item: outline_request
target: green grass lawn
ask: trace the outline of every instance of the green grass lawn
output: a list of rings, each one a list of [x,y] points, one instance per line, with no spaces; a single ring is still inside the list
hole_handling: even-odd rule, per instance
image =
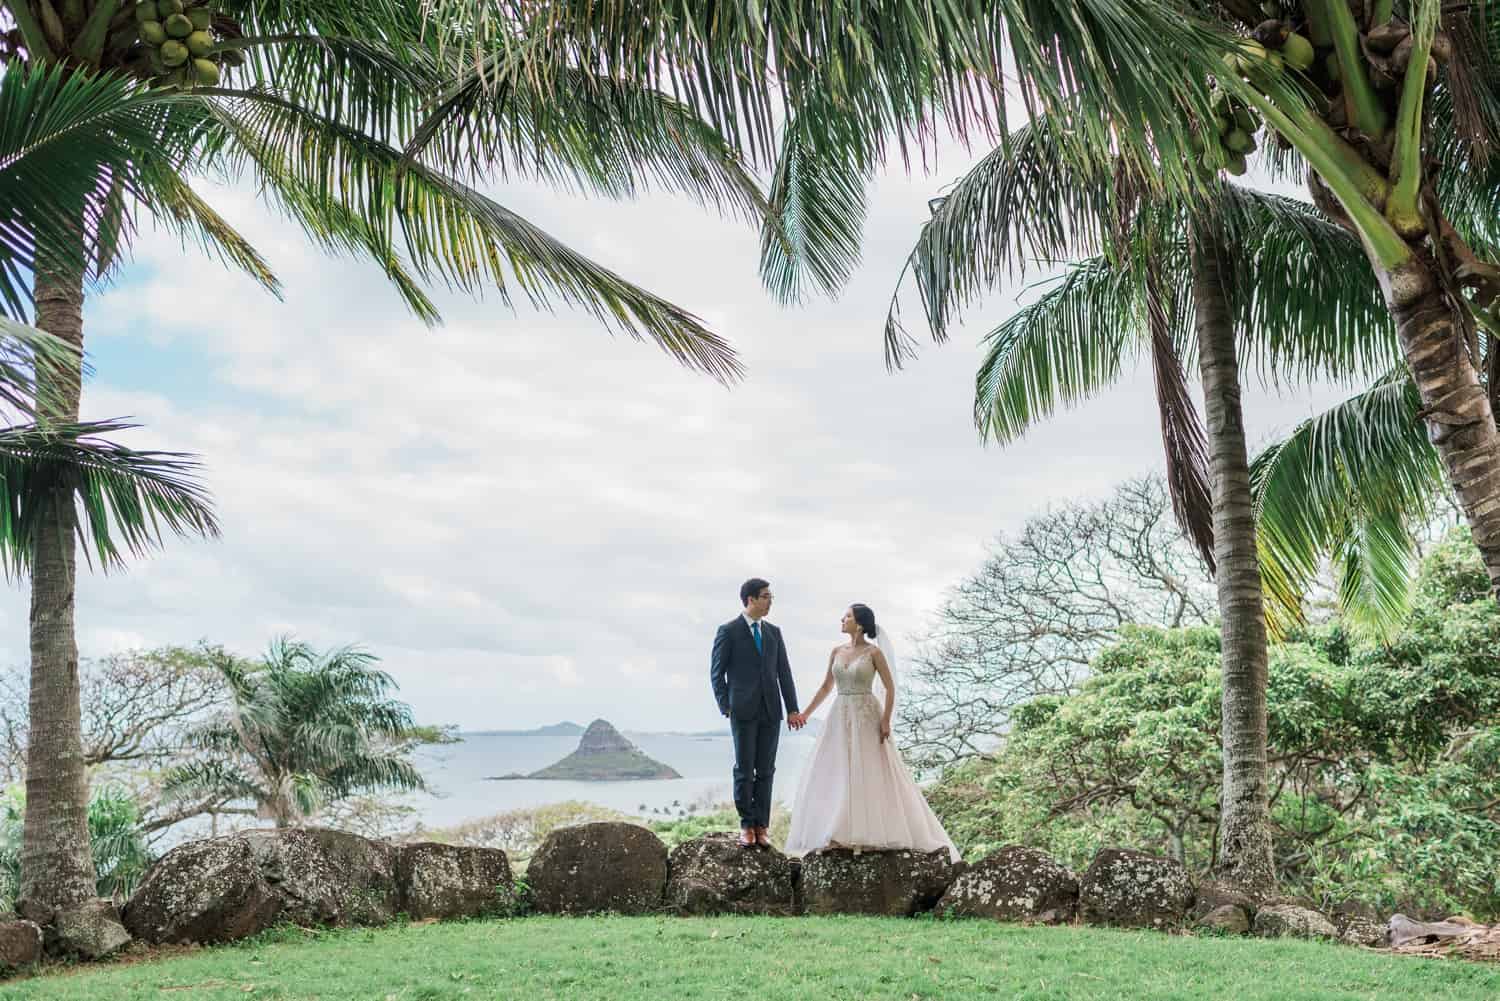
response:
[[[748,919],[612,918],[542,918],[315,933],[287,930],[247,943],[133,963],[74,968],[0,985],[0,999],[99,1001],[271,999],[339,1001],[455,1001],[463,999],[609,999],[615,1001],[842,999],[1201,999],[1251,1001],[1330,999],[1429,999],[1491,1001],[1500,995],[1500,968],[1450,961],[1419,960],[1309,942],[1181,937],[1083,928],[1027,928],[988,922],[841,918]]]

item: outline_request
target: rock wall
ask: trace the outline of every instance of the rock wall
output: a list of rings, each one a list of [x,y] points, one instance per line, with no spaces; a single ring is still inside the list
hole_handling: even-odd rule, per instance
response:
[[[1294,901],[1256,901],[1229,886],[1195,881],[1180,863],[1119,848],[1103,850],[1080,876],[1037,849],[1009,846],[973,864],[951,864],[944,853],[827,851],[798,861],[773,850],[743,849],[731,834],[711,834],[668,850],[650,830],[629,823],[596,823],[553,831],[529,865],[525,900],[503,851],[427,843],[396,845],[323,828],[251,831],[181,845],[154,864],[122,915],[131,936],[153,943],[218,943],[248,937],[283,921],[307,925],[378,925],[398,918],[438,919],[517,914],[526,907],[550,914],[627,913],[776,915],[833,914],[913,915],[929,910],[948,917],[1036,923],[1082,923],[1167,929],[1195,926],[1204,932],[1329,938],[1370,946],[1384,941],[1384,927],[1374,915],[1338,914],[1332,920]],[[0,967],[25,966],[41,954],[41,932],[30,922],[0,920]]]

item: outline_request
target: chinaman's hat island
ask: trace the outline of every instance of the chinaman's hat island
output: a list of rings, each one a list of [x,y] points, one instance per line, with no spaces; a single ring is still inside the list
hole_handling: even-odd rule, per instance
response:
[[[489,777],[495,781],[528,779],[586,781],[618,781],[678,779],[682,777],[676,770],[647,756],[606,720],[596,718],[583,734],[576,750],[558,762],[530,774],[513,773],[509,775]]]

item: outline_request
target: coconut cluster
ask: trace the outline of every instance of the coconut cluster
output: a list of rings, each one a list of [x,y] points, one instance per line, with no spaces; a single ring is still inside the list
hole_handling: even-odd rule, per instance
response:
[[[1202,165],[1211,172],[1222,167],[1235,176],[1243,175],[1247,169],[1247,156],[1256,149],[1255,134],[1261,126],[1260,119],[1251,108],[1235,100],[1225,90],[1215,90],[1212,100],[1213,118],[1210,131],[1212,135],[1206,139],[1200,136],[1196,144],[1201,154]]]
[[[206,0],[142,0],[136,7],[136,18],[140,37],[146,48],[152,74],[165,82],[185,87],[217,85],[223,64],[238,65],[241,59],[238,52],[231,50],[220,51],[213,30],[215,12]]]
[[[1312,68],[1317,58],[1317,51],[1309,39],[1274,19],[1259,25],[1252,38],[1239,40],[1235,49],[1225,54],[1223,60],[1226,72],[1251,80],[1259,72],[1289,70],[1305,74]],[[1198,142],[1204,168],[1210,170],[1225,169],[1237,177],[1247,170],[1247,156],[1257,148],[1255,137],[1263,123],[1253,109],[1236,100],[1225,90],[1219,88],[1212,98],[1211,137]]]

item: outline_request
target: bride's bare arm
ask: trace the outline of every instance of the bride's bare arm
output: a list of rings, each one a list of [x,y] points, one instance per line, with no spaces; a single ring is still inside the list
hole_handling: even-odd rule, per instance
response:
[[[880,727],[880,738],[882,742],[889,738],[891,733],[891,724],[895,701],[895,683],[888,664],[883,653],[878,649],[873,652],[873,660],[876,670],[885,690],[885,705]]]
[[[832,666],[835,653],[831,651],[827,669],[823,681],[803,713],[804,718],[811,717],[816,710],[826,698],[834,686],[834,678],[832,672]]]

